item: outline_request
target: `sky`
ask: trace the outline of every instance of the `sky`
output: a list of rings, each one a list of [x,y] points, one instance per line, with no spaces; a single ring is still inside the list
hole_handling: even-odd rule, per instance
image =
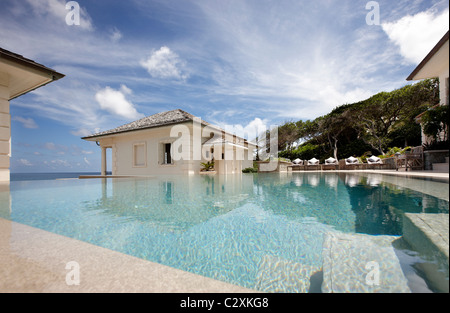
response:
[[[433,0],[362,1],[358,0],[154,0],[150,1],[78,0],[79,13],[64,0],[0,0],[0,47],[22,55],[66,75],[64,78],[11,101],[12,145],[11,172],[96,172],[100,170],[100,149],[95,143],[83,141],[81,137],[100,131],[107,130],[159,112],[181,109],[219,126],[241,130],[237,134],[251,139],[251,130],[292,121],[312,119],[328,113],[337,106],[366,99],[380,91],[389,91],[408,85],[406,78],[449,29],[449,1]]]

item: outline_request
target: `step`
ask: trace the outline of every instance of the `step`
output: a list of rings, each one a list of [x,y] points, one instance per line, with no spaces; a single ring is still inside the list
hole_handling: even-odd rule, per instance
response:
[[[420,254],[422,259],[428,260],[427,264],[419,264],[418,268],[439,292],[449,293],[448,275],[449,273],[449,214],[442,213],[438,214],[422,213],[418,214],[410,213],[405,213],[403,220],[403,237],[407,243],[411,246]],[[446,275],[436,275],[437,272],[443,273]]]
[[[266,255],[261,260],[256,278],[256,282],[255,289],[259,291],[266,292],[293,293],[307,293],[310,291],[311,285],[314,275],[321,272],[321,268],[319,267],[291,261],[276,256]]]
[[[403,236],[406,241],[417,250],[421,252],[425,251],[436,256],[438,254],[446,264],[447,269],[449,262],[449,214],[442,213],[438,214],[429,214],[423,213],[417,214],[409,213],[405,213],[405,218],[403,222]]]
[[[447,173],[449,172],[449,163],[433,163],[432,166],[434,172],[438,172]]]
[[[361,234],[349,234],[338,232],[329,232],[324,236],[323,253],[323,275],[322,292],[331,293],[410,293],[411,291],[407,284],[407,280],[403,273],[398,259],[392,246],[392,242],[400,238],[396,236],[373,236]]]

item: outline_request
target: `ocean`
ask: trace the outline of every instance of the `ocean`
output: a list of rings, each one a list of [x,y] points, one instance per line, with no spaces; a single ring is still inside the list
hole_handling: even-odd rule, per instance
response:
[[[57,172],[53,173],[10,173],[10,181],[19,181],[42,180],[47,180],[68,179],[72,179],[77,178],[81,175],[100,175],[100,172]]]

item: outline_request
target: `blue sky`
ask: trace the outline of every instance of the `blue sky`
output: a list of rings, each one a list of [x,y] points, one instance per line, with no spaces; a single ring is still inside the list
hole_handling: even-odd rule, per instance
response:
[[[11,101],[12,129],[11,172],[100,171],[100,149],[93,143],[82,141],[80,137],[102,130],[110,129],[148,115],[179,108],[220,126],[233,125],[237,129],[247,130],[263,125],[277,125],[289,120],[312,119],[327,113],[336,106],[365,99],[378,92],[394,90],[407,84],[405,79],[448,29],[448,1],[420,0],[377,1],[380,9],[380,25],[367,25],[368,1],[350,0],[319,0],[315,1],[291,0],[188,0],[124,1],[80,0],[80,25],[66,25],[66,0],[0,0],[0,46],[25,56],[65,74],[65,78]]]

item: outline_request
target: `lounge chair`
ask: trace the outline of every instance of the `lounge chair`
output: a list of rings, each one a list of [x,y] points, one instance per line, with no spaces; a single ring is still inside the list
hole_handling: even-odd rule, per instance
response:
[[[334,170],[338,169],[339,164],[338,160],[337,160],[332,157],[331,157],[327,159],[326,159],[324,164],[322,166],[322,170]]]
[[[371,156],[371,157],[367,159],[367,163],[370,164],[382,164],[382,160],[378,157],[374,156]]]
[[[375,156],[371,156],[371,157],[367,159],[367,163],[369,168],[375,168],[379,169],[381,168],[383,164],[382,160],[378,157]]]
[[[296,165],[303,165],[303,160],[301,160],[297,158],[297,159],[293,161],[293,164]]]
[[[346,169],[355,169],[360,167],[361,165],[360,161],[352,156],[346,159],[345,160]]]
[[[308,159],[307,164],[306,163],[308,169],[314,169],[319,170],[320,168],[320,161],[315,158],[313,158],[309,160]]]
[[[292,170],[293,171],[304,170],[304,161],[299,159],[297,159],[292,162],[293,164],[289,166]]]
[[[350,157],[346,159],[345,158],[346,165],[352,165],[359,164],[359,160],[358,159],[353,157],[352,155],[351,157]]]

